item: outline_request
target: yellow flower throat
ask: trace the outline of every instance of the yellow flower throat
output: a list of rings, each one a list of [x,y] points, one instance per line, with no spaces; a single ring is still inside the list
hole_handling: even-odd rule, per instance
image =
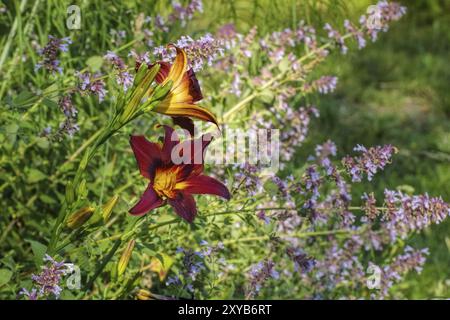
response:
[[[153,185],[154,189],[158,195],[162,198],[175,198],[176,194],[175,191],[177,176],[176,171],[169,169],[157,169],[155,175]]]

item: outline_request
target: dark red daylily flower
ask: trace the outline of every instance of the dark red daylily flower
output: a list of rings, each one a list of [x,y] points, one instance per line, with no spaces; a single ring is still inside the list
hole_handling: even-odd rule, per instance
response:
[[[208,110],[195,104],[203,98],[199,84],[194,72],[191,68],[188,69],[187,58],[185,51],[173,45],[169,45],[176,49],[177,54],[172,65],[163,61],[156,62],[160,65],[160,69],[156,77],[156,82],[163,85],[169,81],[173,82],[172,87],[165,99],[153,109],[153,111],[170,116],[174,119],[174,123],[189,131],[193,135],[194,124],[190,118],[200,119],[199,120],[211,122],[217,125],[217,120],[214,114]],[[137,63],[136,68],[137,70],[141,64]],[[149,65],[151,68],[153,65]]]
[[[211,139],[205,139],[203,135],[200,139],[180,141],[178,137],[172,128],[168,126],[164,126],[165,132],[165,136],[163,144],[149,142],[144,136],[131,136],[130,143],[138,164],[141,174],[146,178],[150,180],[148,185],[140,200],[129,212],[133,215],[142,215],[167,203],[172,206],[177,214],[188,222],[192,222],[197,213],[196,204],[192,194],[207,194],[220,196],[228,200],[231,196],[226,186],[217,180],[203,174],[203,160],[204,152]],[[191,150],[189,163],[174,164],[171,158],[172,151],[175,146],[179,150]]]

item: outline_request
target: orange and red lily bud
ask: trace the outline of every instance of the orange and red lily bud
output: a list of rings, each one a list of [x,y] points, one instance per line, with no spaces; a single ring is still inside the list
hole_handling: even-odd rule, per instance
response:
[[[152,111],[171,116],[175,118],[184,117],[188,117],[198,119],[204,121],[211,122],[218,125],[215,115],[210,111],[195,104],[203,98],[198,81],[193,70],[188,68],[187,57],[185,51],[175,46],[169,45],[175,48],[177,53],[173,65],[163,61],[156,63],[161,66],[155,79],[159,84],[163,86],[171,80],[173,84],[168,94]],[[192,130],[192,124],[184,127],[185,129]],[[181,124],[185,122],[178,122]]]

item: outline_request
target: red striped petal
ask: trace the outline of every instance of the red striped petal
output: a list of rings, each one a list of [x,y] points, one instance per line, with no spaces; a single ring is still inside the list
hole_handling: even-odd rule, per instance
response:
[[[153,143],[149,141],[143,136],[130,136],[130,143],[139,167],[141,174],[145,177],[152,180],[154,176],[154,171],[155,167],[161,163],[161,148],[158,143]]]
[[[216,195],[224,198],[228,200],[232,197],[226,186],[219,181],[211,177],[203,175],[199,175],[197,176],[193,176],[185,181],[176,185],[181,187],[183,191],[193,194],[205,194]]]
[[[189,69],[186,74],[188,78],[189,82],[189,93],[193,99],[193,103],[199,101],[203,99],[203,97],[199,83],[195,75],[195,72],[191,69]]]
[[[173,149],[180,141],[178,136],[174,129],[166,125],[164,125],[165,132],[165,136],[163,145],[162,150],[162,159],[164,163],[169,163],[171,160],[171,154]]]
[[[196,204],[193,196],[187,193],[180,191],[175,199],[168,199],[168,203],[172,206],[177,214],[182,218],[191,224],[197,213]]]
[[[141,197],[139,201],[134,207],[129,210],[129,213],[133,215],[142,215],[150,211],[163,205],[164,201],[158,196],[154,190],[152,185],[148,184],[147,188]]]
[[[172,117],[173,121],[174,124],[179,126],[183,129],[187,130],[190,134],[192,138],[193,137],[195,132],[194,131],[194,125],[193,120],[187,117]]]

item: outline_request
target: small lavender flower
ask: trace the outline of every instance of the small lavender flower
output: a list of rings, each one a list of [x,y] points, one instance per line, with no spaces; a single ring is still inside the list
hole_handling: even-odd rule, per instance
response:
[[[346,54],[348,52],[348,48],[345,44],[344,38],[342,36],[339,32],[340,31],[335,30],[329,23],[326,23],[324,27],[325,30],[328,31],[328,37],[335,42],[340,49],[342,54]]]
[[[48,36],[49,41],[46,46],[39,50],[38,51],[39,55],[43,58],[35,66],[35,70],[39,70],[39,69],[43,68],[53,73],[57,72],[62,73],[63,70],[58,59],[59,52],[68,52],[68,45],[72,43],[71,39],[67,37],[65,38],[57,38],[51,35]]]
[[[257,216],[260,220],[264,221],[265,224],[269,224],[270,222],[270,217],[267,216],[265,210],[260,210],[259,212],[258,210]]]
[[[49,297],[53,296],[58,299],[62,290],[63,289],[59,286],[63,276],[71,272],[70,268],[63,262],[58,262],[48,255],[46,254],[43,260],[48,264],[43,266],[40,274],[33,274],[31,278],[36,286],[36,288],[32,288],[30,292],[24,288],[19,292],[26,297],[31,300],[36,300],[42,297]]]
[[[167,287],[168,286],[172,285],[177,286],[181,286],[182,284],[181,279],[177,276],[169,276],[166,282]]]
[[[155,18],[154,20],[154,24],[155,28],[159,29],[164,32],[168,32],[169,31],[169,27],[166,25],[166,21],[165,20],[162,16],[158,14]]]
[[[107,51],[107,54],[104,55],[104,59],[105,59],[111,63],[116,69],[121,70],[125,69],[127,68],[124,62],[118,55],[111,51]]]
[[[399,20],[406,12],[406,7],[402,6],[395,2],[388,2],[383,0],[378,2],[376,6],[370,8],[368,15],[362,15],[360,18],[360,23],[369,37],[374,41],[376,41],[380,31],[386,32],[391,22]]]
[[[322,76],[322,77],[312,82],[312,84],[306,84],[305,87],[305,91],[309,91],[312,89],[316,90],[321,94],[326,94],[331,93],[336,89],[338,78],[333,76]]]
[[[252,266],[250,271],[248,275],[249,279],[248,285],[246,289],[246,298],[254,298],[260,291],[264,283],[271,278],[275,279],[279,279],[279,273],[275,269],[275,263],[271,260],[265,260],[257,264]]]
[[[38,293],[36,288],[31,289],[31,291],[26,290],[28,289],[22,288],[20,292],[19,291],[19,295],[21,295],[25,297],[29,300],[38,300],[39,298],[39,293]]]
[[[149,55],[149,52],[144,52],[143,54],[139,54],[133,49],[129,52],[128,56],[134,58],[137,65],[139,65],[143,63],[148,64],[152,63],[151,62]]]
[[[117,70],[116,79],[117,83],[121,86],[123,87],[124,91],[127,91],[129,87],[133,84],[133,76],[127,71],[127,67],[123,60],[113,52],[112,51],[108,51],[104,58],[112,64],[115,70],[116,69]]]
[[[204,257],[203,253],[199,251],[194,251],[191,249],[187,249],[181,248],[180,252],[181,251],[184,255],[183,260],[184,269],[184,273],[186,278],[190,278],[193,281],[195,281],[199,273],[203,270],[205,270],[205,266],[203,262],[200,260],[204,258]]]
[[[351,176],[353,182],[360,182],[362,179],[365,172],[369,181],[371,181],[373,177],[379,170],[383,170],[385,166],[391,162],[392,155],[398,152],[396,148],[391,145],[378,146],[367,149],[361,145],[357,145],[354,149],[354,151],[360,152],[363,154],[359,157],[353,157],[347,156],[342,159],[342,163],[347,171]]]
[[[198,243],[203,247],[204,247],[202,251],[201,250],[202,257],[209,257],[212,255],[216,254],[225,248],[222,242],[220,242],[216,245],[209,245],[209,243],[207,241],[203,240]]]
[[[411,271],[415,271],[420,274],[424,265],[426,261],[426,257],[429,253],[428,248],[417,250],[409,246],[407,246],[404,251],[404,253],[395,257],[391,263],[383,268],[381,276],[380,287],[377,293],[375,293],[373,297],[384,298],[388,296],[389,290],[394,284],[398,282],[407,274]]]
[[[324,159],[329,157],[330,156],[336,156],[337,150],[336,144],[332,141],[331,140],[327,140],[324,144],[320,145],[317,145],[315,149],[315,152],[318,159]]]
[[[299,271],[303,273],[307,273],[311,271],[315,264],[314,259],[307,255],[302,249],[293,247],[287,247],[286,252],[289,257],[294,263],[295,267],[295,271],[297,272]]]
[[[196,72],[202,69],[205,64],[209,66],[220,56],[223,55],[223,50],[221,42],[213,38],[211,34],[207,34],[195,40],[188,36],[183,36],[175,42],[175,45],[185,51],[188,58],[189,65]],[[160,56],[161,60],[168,62],[172,61],[176,54],[173,48],[168,48],[164,46],[160,46],[155,48],[153,52],[154,56]]]
[[[347,32],[351,33],[356,40],[358,44],[358,49],[361,49],[365,47],[366,45],[366,40],[362,31],[358,30],[350,21],[346,19],[344,22],[344,26]]]
[[[239,34],[236,31],[235,25],[230,23],[231,24],[226,24],[221,27],[216,33],[216,39],[222,43],[224,48],[227,50],[229,50],[233,48],[237,45],[238,39],[243,36]]]
[[[90,94],[97,95],[99,99],[99,103],[103,101],[105,97],[107,92],[105,88],[105,83],[101,78],[100,80],[101,74],[97,73],[93,76],[88,72],[81,73],[77,71],[75,75],[79,78],[79,83],[78,87],[79,91],[83,94]]]
[[[188,20],[191,20],[196,12],[202,13],[203,11],[203,4],[201,0],[191,0],[188,5],[184,7],[179,3],[175,1],[172,2],[173,11],[169,16],[168,20],[172,23],[177,22],[175,21],[180,21],[182,26],[185,26]]]
[[[295,33],[295,35],[297,39],[297,41],[303,42],[310,50],[313,50],[317,48],[316,34],[316,30],[311,26],[306,25],[304,21],[300,21],[299,25]]]
[[[363,221],[366,221],[367,218],[370,221],[372,221],[377,217],[379,212],[376,206],[376,200],[373,192],[368,194],[366,192],[362,197],[362,198],[365,202],[364,207],[365,216]]]
[[[78,112],[78,111],[74,105],[73,106],[72,98],[70,94],[66,94],[61,97],[58,102],[59,107],[66,117],[75,118]]]
[[[438,224],[443,221],[446,217],[450,216],[450,206],[439,197],[431,197],[427,194],[410,196],[396,191],[385,190],[385,196],[384,205],[386,209],[382,219],[383,226],[389,233],[392,243],[399,237],[404,238],[411,232],[417,230],[421,230],[434,223]]]
[[[73,118],[67,118],[62,122],[60,123],[58,132],[57,136],[61,137],[62,134],[66,134],[71,138],[80,130],[79,126],[75,121]]]

